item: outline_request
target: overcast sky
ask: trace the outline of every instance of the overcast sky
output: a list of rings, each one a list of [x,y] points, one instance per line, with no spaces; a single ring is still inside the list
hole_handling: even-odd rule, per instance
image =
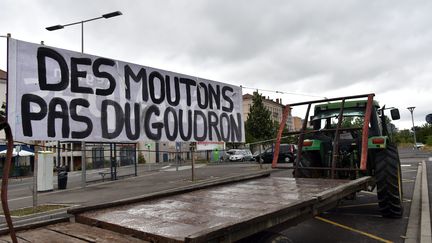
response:
[[[36,43],[43,40],[46,45],[77,51],[81,50],[81,25],[69,26],[64,29],[50,32],[45,27],[58,24],[65,24],[99,16],[107,12],[121,11],[124,15],[110,19],[103,19],[84,24],[84,49],[86,53],[168,70],[246,87],[285,92],[281,93],[259,91],[272,99],[281,98],[284,104],[314,99],[370,93],[374,93],[382,105],[399,107],[402,120],[394,122],[399,128],[410,128],[411,117],[407,107],[415,105],[414,118],[416,125],[425,124],[425,116],[432,112],[431,104],[432,78],[432,0],[401,1],[393,0],[386,1],[342,0],[326,1],[247,0],[241,1],[165,0],[125,0],[121,1],[107,0],[92,1],[86,0],[36,0],[32,1],[16,0],[1,0],[0,5],[0,36],[10,32],[13,38]],[[0,69],[6,70],[6,38],[0,38]],[[252,89],[244,89],[243,93],[252,93]]]

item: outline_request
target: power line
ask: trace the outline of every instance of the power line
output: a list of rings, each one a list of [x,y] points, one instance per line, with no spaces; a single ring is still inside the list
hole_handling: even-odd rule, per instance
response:
[[[327,97],[315,95],[310,94],[298,93],[282,91],[274,90],[270,90],[257,88],[247,87],[240,85],[241,88],[254,90],[261,91],[277,93],[284,94],[294,95],[303,96],[311,97],[322,98],[327,99]]]

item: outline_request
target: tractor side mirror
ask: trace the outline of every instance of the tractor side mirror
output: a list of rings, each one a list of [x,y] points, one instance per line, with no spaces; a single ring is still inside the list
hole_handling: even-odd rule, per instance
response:
[[[393,109],[390,111],[392,120],[396,120],[400,119],[400,114],[398,109],[396,108],[394,109]]]

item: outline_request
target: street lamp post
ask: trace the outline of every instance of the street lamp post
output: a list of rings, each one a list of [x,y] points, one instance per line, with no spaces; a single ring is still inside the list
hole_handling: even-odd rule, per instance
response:
[[[68,26],[79,24],[81,25],[81,51],[83,54],[84,50],[84,23],[100,19],[104,18],[106,19],[118,16],[123,14],[119,11],[115,11],[115,12],[108,13],[103,15],[99,17],[88,19],[72,23],[61,25],[56,25],[48,27],[45,28],[49,31],[51,31],[58,30]]]
[[[81,52],[84,53],[84,23],[104,18],[106,19],[122,15],[122,12],[118,11],[114,11],[116,12],[106,13],[99,17],[88,19],[71,23],[62,25],[55,25],[45,28],[49,31],[53,31],[61,29],[68,26],[80,24],[81,26]],[[85,141],[81,142],[81,148],[82,152],[81,157],[82,183],[82,187],[86,187],[86,171],[85,150]]]
[[[415,108],[416,107],[408,107],[407,109],[410,111],[412,120],[412,126],[414,141],[414,148],[417,149],[417,146],[416,135],[414,121],[413,116],[413,112]]]

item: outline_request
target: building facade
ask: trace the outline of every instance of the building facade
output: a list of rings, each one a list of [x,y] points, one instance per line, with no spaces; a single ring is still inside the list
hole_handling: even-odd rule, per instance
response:
[[[272,121],[279,123],[282,121],[283,111],[285,105],[282,104],[282,99],[271,100],[273,99],[263,97],[263,104],[267,110],[268,109],[271,113],[271,117]],[[246,121],[250,112],[250,109],[253,104],[253,95],[249,94],[244,94],[243,97],[243,110],[244,120]],[[289,115],[288,113],[288,118],[286,124],[288,131],[294,131],[294,127],[293,118],[290,111]]]
[[[303,119],[299,117],[295,116],[293,118],[293,130],[296,131],[300,131],[303,125]]]

